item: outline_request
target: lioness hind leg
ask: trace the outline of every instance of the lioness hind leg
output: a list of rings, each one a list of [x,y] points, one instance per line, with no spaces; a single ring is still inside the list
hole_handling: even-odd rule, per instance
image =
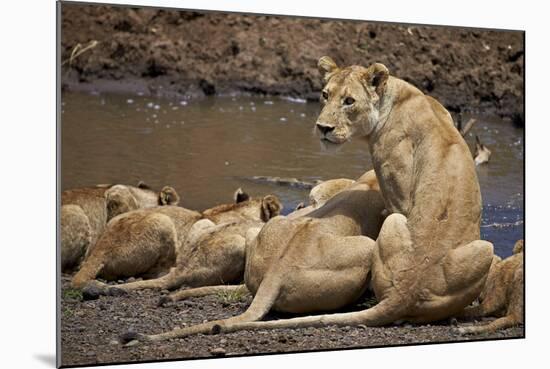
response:
[[[159,278],[132,282],[115,285],[113,286],[94,280],[88,281],[82,291],[86,299],[94,299],[101,295],[110,296],[115,296],[124,295],[131,291],[145,289],[173,289],[179,287],[184,281],[183,276],[178,272],[176,268],[171,268],[170,272]]]
[[[447,284],[447,293],[452,294],[463,292],[468,295],[472,295],[469,303],[479,295],[486,281],[493,258],[493,245],[488,241],[477,240],[451,250],[450,250],[443,260],[443,268],[445,280]]]
[[[163,296],[159,301],[159,306],[162,306],[170,302],[174,302],[186,299],[192,297],[199,297],[211,295],[216,294],[228,294],[239,295],[250,294],[245,284],[241,284],[239,285],[228,285],[210,286],[194,288],[178,291],[166,296]]]
[[[77,267],[87,251],[92,241],[92,235],[91,226],[88,218],[80,206],[74,205],[63,205],[60,212],[61,232],[61,268],[63,272],[69,271]]]

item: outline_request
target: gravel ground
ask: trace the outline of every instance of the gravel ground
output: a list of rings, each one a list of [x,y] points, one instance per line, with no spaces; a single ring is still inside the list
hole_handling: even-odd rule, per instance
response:
[[[252,298],[246,295],[237,301],[228,301],[220,296],[211,296],[186,300],[171,304],[165,307],[157,307],[158,298],[169,291],[137,291],[122,297],[102,297],[96,300],[82,301],[80,294],[69,288],[70,275],[62,275],[61,325],[62,366],[84,365],[155,360],[200,358],[308,351],[424,343],[524,337],[524,326],[503,330],[492,334],[473,336],[460,336],[452,332],[449,322],[421,325],[406,325],[381,327],[335,327],[246,331],[217,335],[199,335],[157,343],[140,343],[128,347],[119,345],[116,341],[120,334],[130,329],[143,333],[159,333],[174,328],[237,315],[245,311]],[[345,311],[362,310],[372,303],[372,298],[365,296],[356,304]],[[270,314],[265,319],[287,318],[292,315]],[[476,324],[475,320],[459,324]]]

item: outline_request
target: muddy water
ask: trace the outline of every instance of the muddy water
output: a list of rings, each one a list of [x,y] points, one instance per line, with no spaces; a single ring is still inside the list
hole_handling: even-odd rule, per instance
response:
[[[336,153],[323,151],[312,129],[319,110],[319,104],[275,98],[229,97],[215,97],[197,100],[165,100],[133,95],[123,95],[64,93],[62,100],[61,114],[62,140],[62,189],[105,183],[137,183],[140,179],[156,189],[168,184],[176,188],[183,199],[182,206],[200,210],[217,204],[231,201],[233,191],[239,187],[256,196],[271,193],[280,197],[287,213],[300,202],[307,199],[308,190],[253,181],[249,178],[256,176],[293,177],[308,181],[343,177],[355,178],[372,167],[365,142],[356,140],[345,145]],[[516,239],[523,237],[523,131],[502,122],[479,119],[473,129],[493,152],[489,165],[477,167],[484,204],[482,237],[495,243],[496,252],[502,256],[508,256]],[[474,139],[471,134],[467,139],[472,148]]]

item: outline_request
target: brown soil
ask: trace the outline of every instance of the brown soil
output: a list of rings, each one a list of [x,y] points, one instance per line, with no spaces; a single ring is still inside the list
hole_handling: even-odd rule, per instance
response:
[[[199,335],[157,343],[140,343],[134,346],[126,347],[117,343],[118,336],[129,330],[141,333],[159,333],[174,328],[237,315],[245,311],[251,301],[251,297],[245,297],[238,301],[224,301],[220,296],[211,296],[186,300],[163,307],[157,307],[158,299],[168,291],[138,291],[122,297],[101,297],[97,300],[83,301],[69,289],[70,276],[64,275],[62,279],[61,331],[62,351],[62,364],[66,366],[121,362],[133,362],[151,360],[201,358],[272,353],[295,352],[394,345],[404,345],[435,342],[453,342],[484,339],[518,338],[524,336],[524,327],[518,327],[480,336],[459,336],[453,332],[447,321],[434,324],[390,326],[377,328],[371,327],[335,327],[246,331],[216,335]],[[368,307],[373,299],[365,296],[356,304],[349,307],[346,311],[359,310]],[[291,315],[271,314],[265,319],[285,318]],[[471,324],[476,322],[460,322],[460,324]]]
[[[300,18],[213,13],[70,4],[62,4],[61,57],[65,62],[62,72],[62,87],[70,89],[137,91],[147,94],[195,96],[236,92],[295,96],[315,100],[322,86],[316,63],[321,55],[330,55],[340,64],[383,62],[391,73],[410,82],[438,99],[453,113],[472,112],[509,118],[519,125],[523,125],[524,33],[520,32],[421,26],[404,26],[368,22],[320,20]],[[94,39],[99,44],[69,62],[72,50],[79,43],[85,46]]]

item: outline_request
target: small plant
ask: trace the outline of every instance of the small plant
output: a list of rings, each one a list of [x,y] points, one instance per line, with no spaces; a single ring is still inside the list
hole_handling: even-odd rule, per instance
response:
[[[68,289],[63,292],[63,298],[69,300],[75,300],[82,301],[83,297],[82,293],[80,290],[74,289]]]
[[[66,307],[63,310],[63,316],[68,318],[69,317],[73,316],[74,314],[74,313],[70,308]]]
[[[79,56],[87,51],[88,51],[96,47],[99,43],[97,40],[92,40],[85,46],[81,45],[83,44],[78,43],[72,50],[70,57],[61,63],[62,67],[64,64],[69,63],[69,66],[72,66],[73,61]]]
[[[378,302],[379,301],[375,298],[377,297],[371,296],[373,297],[368,297],[365,302],[366,308],[370,308],[375,306]]]
[[[238,289],[234,290],[226,291],[221,291],[216,294],[218,299],[222,304],[227,305],[241,301],[243,301],[247,294],[247,292],[242,289]]]

